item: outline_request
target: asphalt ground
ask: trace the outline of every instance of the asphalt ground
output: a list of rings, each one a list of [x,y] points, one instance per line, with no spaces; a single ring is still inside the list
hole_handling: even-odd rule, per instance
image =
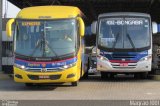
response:
[[[150,79],[135,79],[134,77],[130,76],[122,76],[111,79],[102,80],[99,75],[95,75],[97,76],[91,76],[87,79],[80,80],[80,81],[77,87],[69,86],[71,85],[70,83],[58,84],[38,85],[31,87],[27,87],[22,83],[17,83],[13,81],[13,78],[8,77],[4,79],[0,78],[0,100],[160,100],[160,81],[158,81]]]

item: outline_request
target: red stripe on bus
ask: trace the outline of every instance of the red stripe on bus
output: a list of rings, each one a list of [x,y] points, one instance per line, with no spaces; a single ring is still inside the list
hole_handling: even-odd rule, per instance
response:
[[[63,60],[56,61],[44,62],[40,61],[42,62],[38,62],[32,61],[24,60],[17,58],[14,59],[21,61],[28,62],[29,62],[37,64],[48,63],[53,63],[62,62],[68,60],[70,60],[76,57],[77,56]]]

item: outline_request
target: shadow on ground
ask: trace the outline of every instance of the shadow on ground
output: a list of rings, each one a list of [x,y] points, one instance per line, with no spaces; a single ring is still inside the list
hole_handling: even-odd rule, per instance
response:
[[[14,82],[12,78],[7,80],[4,80],[0,81],[0,91],[53,91],[60,87],[68,89],[72,88],[76,89],[77,87],[77,89],[81,87],[81,83],[104,83],[104,84],[109,82],[110,83],[116,83],[118,82],[129,83],[127,82],[132,83],[140,83],[151,82],[154,80],[148,79],[137,79],[132,76],[119,76],[114,78],[102,79],[101,78],[99,75],[90,75],[92,76],[88,76],[90,77],[86,79],[82,79],[79,81],[79,85],[76,87],[71,86],[71,84],[69,83],[53,84],[47,84],[35,85],[30,87],[26,87],[25,84],[21,83],[18,83]]]

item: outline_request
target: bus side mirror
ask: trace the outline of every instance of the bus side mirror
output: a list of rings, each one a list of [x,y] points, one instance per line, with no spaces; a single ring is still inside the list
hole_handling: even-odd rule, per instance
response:
[[[6,27],[6,35],[9,37],[13,36],[12,35],[12,24],[14,23],[15,19],[11,19],[7,22]]]
[[[94,21],[91,25],[91,30],[92,34],[96,34],[97,26],[97,21]]]
[[[159,33],[158,32],[158,24],[156,22],[152,22],[152,30],[153,34]]]
[[[78,19],[79,23],[79,30],[80,36],[82,36],[83,38],[85,31],[85,27],[84,22],[81,17],[76,18]]]

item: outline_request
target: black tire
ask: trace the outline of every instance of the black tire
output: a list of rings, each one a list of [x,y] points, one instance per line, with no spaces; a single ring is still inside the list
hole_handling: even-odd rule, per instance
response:
[[[104,72],[101,72],[101,79],[107,79],[108,77],[108,73]]]
[[[159,55],[158,51],[159,47],[157,44],[153,44],[153,48],[152,61],[152,71],[149,73],[154,74],[158,74],[158,70],[157,72],[159,62],[159,58],[158,53]],[[159,73],[160,73],[160,72],[159,71]]]
[[[113,79],[114,79],[115,74],[114,73],[110,73],[110,78]]]
[[[152,68],[150,72],[147,73],[151,75],[154,74],[155,69]]]
[[[147,79],[148,77],[148,72],[142,72],[141,74],[140,72],[140,77],[143,79]]]
[[[74,86],[78,86],[78,81],[74,81],[76,82],[71,82],[71,85]]]
[[[84,75],[84,78],[87,79],[88,79],[89,72],[88,71],[90,68],[90,62],[88,58],[87,70]]]
[[[140,79],[147,79],[148,77],[148,72],[143,72],[139,73],[135,73],[134,76],[135,78]]]
[[[153,69],[151,74],[158,75],[160,75],[160,70],[156,69]]]
[[[135,73],[134,76],[134,78],[139,79],[141,78],[140,73]]]
[[[27,87],[31,87],[35,84],[31,83],[25,83],[25,86]]]

